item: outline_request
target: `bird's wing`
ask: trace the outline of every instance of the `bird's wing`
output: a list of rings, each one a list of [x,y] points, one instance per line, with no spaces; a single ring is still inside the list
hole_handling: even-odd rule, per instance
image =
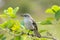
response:
[[[38,30],[36,22],[33,20],[32,19],[32,23],[36,30]]]

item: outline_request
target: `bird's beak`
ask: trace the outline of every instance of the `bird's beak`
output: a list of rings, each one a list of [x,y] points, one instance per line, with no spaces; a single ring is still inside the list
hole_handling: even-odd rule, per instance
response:
[[[24,17],[23,13],[22,15],[21,13],[21,17]]]

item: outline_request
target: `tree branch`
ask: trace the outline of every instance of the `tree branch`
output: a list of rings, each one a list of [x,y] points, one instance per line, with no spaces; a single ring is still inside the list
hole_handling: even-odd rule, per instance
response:
[[[22,32],[18,34],[13,33],[8,30],[5,30],[5,29],[1,31],[5,31],[3,32],[2,33],[0,30],[1,33],[0,34],[4,33],[5,32],[7,32],[11,35],[13,36],[17,36],[25,34],[29,36],[35,37],[37,35],[31,34],[29,34]],[[46,38],[56,40],[54,37],[53,38],[51,33],[51,37],[47,36],[42,36],[39,38]]]
[[[19,33],[21,34],[11,34],[17,36],[25,34],[29,36],[35,37],[37,35],[31,34],[27,34],[23,32]],[[56,40],[54,37],[44,36],[39,37],[42,38],[46,38]]]

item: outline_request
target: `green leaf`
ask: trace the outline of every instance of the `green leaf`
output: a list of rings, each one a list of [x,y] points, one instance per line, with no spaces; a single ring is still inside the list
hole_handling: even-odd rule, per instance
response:
[[[9,14],[13,14],[13,9],[14,8],[10,7],[7,9],[8,13]]]
[[[19,9],[19,7],[16,7],[13,11],[15,15],[16,15],[16,14]]]
[[[3,14],[1,15],[0,16],[2,18],[7,18],[7,15]]]
[[[8,13],[7,12],[7,10],[4,10],[4,14]]]
[[[24,21],[21,21],[20,24],[24,26]]]
[[[5,38],[4,34],[0,34],[0,39],[2,40],[6,40],[6,36]]]
[[[16,40],[20,40],[20,36],[17,36],[13,39]]]
[[[54,11],[53,12],[51,8],[50,8],[45,11],[46,13],[55,14]]]
[[[49,25],[53,23],[49,20],[44,20],[46,21],[43,21],[39,24],[45,25]]]
[[[21,40],[24,40],[28,39],[28,35],[24,34],[22,35],[21,36]]]
[[[6,40],[6,37],[4,37],[0,40]]]
[[[54,13],[55,16],[54,16],[57,21],[60,19],[60,6],[54,5],[52,7],[46,10],[46,13]],[[51,22],[49,21],[45,21],[40,24],[51,24]]]
[[[26,36],[24,36],[20,35],[22,36],[16,36],[11,40],[25,40]]]
[[[22,36],[17,36],[12,39],[13,40],[22,40],[21,37]]]
[[[47,32],[47,30],[41,30],[38,32],[42,33],[43,32]]]
[[[10,7],[6,10],[4,10],[4,14],[8,15],[8,17],[15,18],[16,16],[16,14],[19,9],[19,7],[17,7],[14,9],[11,7]]]
[[[1,34],[0,34],[0,39],[5,35]]]
[[[15,21],[14,19],[14,24],[11,28],[13,32],[14,31],[20,30],[20,24],[18,20]]]
[[[56,12],[60,9],[59,6],[55,5],[53,5],[51,9],[52,9]]]
[[[51,17],[46,18],[44,21],[43,21],[39,24],[45,25],[49,25],[53,23],[51,22],[55,19]]]
[[[60,10],[59,10],[55,13],[55,17],[57,21],[60,19]]]
[[[6,21],[2,24],[1,25],[2,28],[11,28],[13,26],[14,22],[13,20],[9,20],[7,21]]]

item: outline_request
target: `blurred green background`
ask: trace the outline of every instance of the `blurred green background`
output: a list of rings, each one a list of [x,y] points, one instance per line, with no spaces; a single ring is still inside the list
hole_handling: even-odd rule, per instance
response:
[[[9,7],[13,7],[14,8],[18,6],[19,7],[20,7],[19,11],[17,13],[19,21],[20,20],[21,20],[23,19],[19,16],[22,14],[26,13],[30,13],[32,16],[36,21],[37,22],[43,21],[45,18],[49,17],[53,17],[55,15],[47,14],[45,12],[46,9],[51,7],[52,5],[56,5],[60,6],[60,0],[0,0],[0,14],[2,14],[4,9],[7,9]],[[59,33],[60,29],[60,24],[56,23],[53,25],[43,25],[37,24],[39,28],[39,30],[44,29],[49,30],[53,35],[53,36],[57,38],[57,40],[60,40],[60,31]],[[2,22],[3,22],[1,18],[0,20]],[[55,21],[54,20],[54,22],[55,22]]]

